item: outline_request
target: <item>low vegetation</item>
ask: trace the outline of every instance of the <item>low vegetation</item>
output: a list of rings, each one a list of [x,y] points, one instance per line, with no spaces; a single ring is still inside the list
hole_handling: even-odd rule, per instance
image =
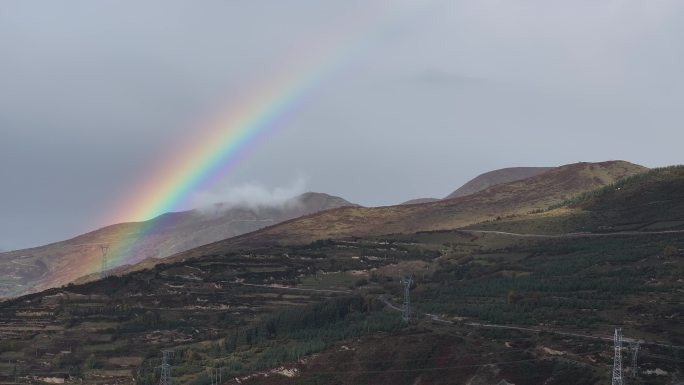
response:
[[[597,384],[609,382],[613,355],[611,336],[614,326],[622,326],[625,336],[625,373],[632,376],[628,358],[632,352],[628,342],[642,340],[637,381],[654,385],[674,383],[684,376],[684,339],[683,308],[684,244],[678,225],[653,227],[655,223],[673,222],[681,212],[682,169],[673,168],[650,173],[575,200],[569,207],[511,217],[480,224],[479,229],[515,232],[536,226],[595,229],[590,233],[523,236],[467,229],[410,232],[317,240],[304,244],[285,245],[278,243],[242,249],[217,249],[194,258],[188,256],[146,269],[89,283],[57,288],[0,303],[0,383],[155,384],[159,382],[160,350],[173,349],[172,372],[176,384],[211,384],[211,370],[219,370],[222,384],[277,385],[330,385],[495,384],[503,381],[519,384]],[[404,324],[400,311],[404,292],[399,278],[411,274],[412,323]],[[618,226],[637,218],[626,202],[638,208],[639,225],[628,230]],[[672,202],[669,211],[658,205],[660,200]]]

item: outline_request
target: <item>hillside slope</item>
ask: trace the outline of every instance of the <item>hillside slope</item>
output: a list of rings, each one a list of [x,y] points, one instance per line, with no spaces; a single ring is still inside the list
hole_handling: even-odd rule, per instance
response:
[[[509,168],[505,168],[492,171],[482,174],[474,178],[450,194],[445,199],[451,199],[476,193],[496,185],[521,180],[541,174],[552,169],[552,167],[513,167]]]
[[[109,245],[107,269],[116,268],[124,264],[132,264],[148,258],[159,259],[206,244],[246,233],[290,219],[333,208],[354,205],[341,198],[319,193],[306,193],[279,206],[269,207],[228,207],[222,204],[218,204],[209,209],[164,214],[150,221],[112,225],[68,240],[30,249],[0,253],[0,298],[67,284],[80,277],[98,272],[101,265],[101,245]]]
[[[481,174],[467,182],[456,190],[443,199],[450,199],[473,194],[498,184],[507,183],[528,178],[542,173],[551,170],[553,167],[513,167],[509,168],[500,169]],[[437,198],[416,198],[401,203],[401,205],[419,204],[435,202],[441,200]]]
[[[158,385],[161,348],[175,351],[172,364],[175,385],[211,384],[206,368],[221,368],[225,385],[335,384],[340,385],[461,385],[513,383],[537,385],[610,384],[614,348],[612,334],[616,326],[623,327],[625,356],[631,355],[630,342],[641,341],[637,373],[624,366],[634,382],[657,385],[678,384],[684,373],[681,357],[684,340],[684,325],[680,322],[684,243],[680,233],[582,234],[571,237],[519,237],[508,234],[445,230],[248,249],[241,252],[226,250],[175,262],[170,258],[148,270],[50,290],[0,303],[0,383],[46,383],[55,377],[67,384]],[[601,201],[617,223],[631,220],[618,218],[647,190],[644,202],[657,198],[681,202],[683,169],[674,178],[656,172],[643,174],[564,203],[597,211]],[[413,323],[406,325],[400,316],[404,290],[398,278],[411,274],[415,285],[410,290]],[[660,211],[644,206],[640,221],[654,222]],[[624,194],[622,200],[606,194]],[[683,203],[674,203],[673,209],[680,210]]]
[[[599,163],[579,163],[558,167],[539,175],[519,181],[497,185],[477,193],[458,198],[417,205],[404,205],[374,208],[346,207],[327,211],[293,220],[252,233],[212,244],[181,254],[177,258],[220,252],[227,249],[261,245],[305,243],[321,239],[372,236],[396,233],[410,233],[422,231],[453,229],[493,219],[514,215],[520,215],[537,210],[542,210],[584,192],[608,185],[629,176],[644,172],[648,168],[622,161],[610,161]]]
[[[684,228],[684,165],[665,168],[655,169],[646,173],[627,178],[610,186],[591,193],[587,193],[566,203],[568,207],[580,209],[591,213],[589,219],[585,225],[587,230],[596,231],[624,231],[629,230],[654,231],[678,228]]]
[[[514,232],[546,234],[580,232],[649,232],[677,230],[684,229],[684,166],[674,166],[656,169],[624,179],[600,189],[582,193],[556,205],[549,211],[505,219],[500,221],[473,225],[473,229]]]

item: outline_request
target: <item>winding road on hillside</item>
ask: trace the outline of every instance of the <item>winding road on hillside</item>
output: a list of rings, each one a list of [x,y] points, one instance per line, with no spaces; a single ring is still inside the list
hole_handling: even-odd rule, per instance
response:
[[[294,287],[278,285],[271,285],[253,284],[241,282],[227,281],[222,281],[222,283],[234,284],[244,286],[258,287],[272,289],[288,290],[297,291],[319,292],[324,293],[352,294],[354,292],[350,290],[321,289],[305,288],[298,287]]]
[[[444,319],[436,315],[427,313],[421,315],[428,317],[431,321],[451,325],[457,325],[457,324],[474,327],[502,329],[522,331],[537,333],[549,333],[572,337],[594,339],[608,341],[613,341],[613,336],[599,336],[566,331],[549,329],[516,326],[473,322],[469,322],[457,323],[453,321]],[[657,341],[648,341],[641,339],[627,338],[623,338],[623,342],[630,343],[638,343],[642,345],[649,345],[658,346],[676,349],[684,349],[684,346],[667,344]],[[377,298],[391,309],[398,311],[403,311],[403,309],[393,304],[383,295]]]
[[[427,313],[420,314],[427,317],[434,322],[450,325],[461,325],[474,327],[513,330],[537,333],[549,333],[571,337],[593,339],[607,341],[613,341],[613,336],[600,336],[560,330],[538,328],[496,324],[476,322],[465,322],[459,323],[445,319],[433,314]],[[328,293],[347,294],[351,294],[355,291],[347,290],[320,289],[292,287],[277,285],[269,285],[253,284],[241,282],[232,282],[224,281],[223,283],[271,289]],[[658,346],[676,349],[684,349],[684,346],[673,345],[657,341],[649,341],[641,339],[627,338],[622,338],[625,343],[638,343],[642,345],[649,345]],[[396,311],[402,312],[403,308],[394,304],[387,299],[386,295],[381,295],[377,298],[389,308]]]
[[[461,229],[456,232],[469,233],[504,235],[516,237],[531,238],[568,238],[591,237],[629,236],[640,235],[638,236],[660,234],[677,234],[684,233],[684,230],[676,230],[654,231],[645,232],[641,231],[631,231],[607,233],[593,233],[583,232],[554,234],[537,234],[529,233],[531,234],[506,232],[502,231],[469,229]]]

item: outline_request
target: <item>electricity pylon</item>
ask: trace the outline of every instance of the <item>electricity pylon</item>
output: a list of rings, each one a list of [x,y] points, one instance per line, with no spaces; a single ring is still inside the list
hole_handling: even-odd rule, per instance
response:
[[[631,376],[633,377],[637,377],[638,373],[638,355],[640,348],[640,344],[638,341],[631,345],[632,355],[631,360],[632,358],[632,365]]]
[[[171,366],[169,362],[173,355],[173,350],[162,350],[162,358],[161,371],[159,385],[172,385],[171,370]]]
[[[407,277],[403,279],[402,278],[401,282],[404,287],[404,301],[402,311],[402,317],[405,323],[409,323],[411,318],[410,297],[410,288],[413,283],[413,279],[411,277]]]
[[[612,377],[612,385],[624,385],[623,379],[622,366],[622,358],[621,354],[622,344],[622,328],[616,328],[614,335],[614,363]]]
[[[211,385],[220,385],[222,381],[222,368],[212,368],[210,371],[210,375]]]
[[[102,245],[101,248],[102,255],[101,266],[100,277],[102,278],[106,278],[107,276],[107,264],[108,266],[107,260],[107,256],[109,248],[109,246],[107,245]]]

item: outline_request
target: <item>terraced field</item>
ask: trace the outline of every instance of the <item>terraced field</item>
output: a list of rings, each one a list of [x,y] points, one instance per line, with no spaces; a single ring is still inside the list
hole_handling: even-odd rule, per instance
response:
[[[677,316],[682,313],[680,277],[684,275],[681,253],[662,255],[667,246],[684,249],[684,244],[676,234],[645,234],[641,237],[603,237],[582,239],[530,238],[459,231],[441,231],[373,238],[315,242],[306,246],[275,247],[239,254],[210,255],[82,285],[73,285],[3,303],[0,309],[2,341],[0,345],[0,378],[7,383],[44,383],[54,377],[67,383],[110,384],[155,384],[158,380],[161,349],[174,349],[173,373],[179,384],[209,384],[209,369],[220,369],[225,383],[274,384],[408,384],[460,384],[469,379],[520,381],[532,367],[537,368],[539,383],[560,384],[568,373],[594,383],[605,381],[612,355],[610,336],[614,325],[623,325],[626,337],[644,342],[642,367],[660,375],[642,373],[641,379],[662,385],[682,374],[683,350],[652,344],[684,345],[684,332]],[[412,290],[415,323],[407,327],[390,304],[402,304],[400,277],[411,273],[417,283]],[[439,373],[447,373],[461,379],[445,383]],[[397,353],[398,346],[410,344],[408,352]],[[401,371],[411,359],[411,372]],[[670,357],[670,362],[653,357]]]
[[[189,262],[164,265],[122,277],[109,277],[104,280],[82,285],[73,285],[5,302],[0,305],[0,378],[4,381],[57,377],[90,383],[131,383],[143,366],[156,365],[159,350],[168,347],[196,347],[200,350],[215,343],[238,329],[246,327],[284,309],[298,308],[336,298],[351,295],[354,283],[367,278],[369,269],[382,267],[406,258],[415,258],[414,250],[371,244],[360,256],[355,242],[332,244],[321,242],[310,246],[287,250],[269,250],[269,254],[258,253],[211,256]],[[327,257],[329,249],[338,250],[332,258]],[[437,256],[420,250],[418,255]]]
[[[160,350],[173,349],[172,372],[176,384],[211,385],[211,374],[220,373],[220,384],[363,385],[514,384],[608,384],[613,360],[612,332],[620,326],[625,335],[624,365],[631,382],[657,385],[678,384],[684,376],[684,241],[679,230],[684,167],[653,171],[574,199],[559,208],[485,222],[469,228],[321,239],[307,244],[284,245],[252,234],[261,246],[243,247],[241,252],[220,242],[173,258],[168,263],[88,283],[58,288],[0,303],[0,384],[154,384],[159,382]],[[399,279],[411,274],[412,323],[405,325],[398,310],[405,294]],[[636,342],[641,348],[636,372],[628,364]],[[621,224],[670,223],[657,228],[642,226],[625,231]],[[536,235],[523,232],[538,227],[549,230]],[[669,209],[655,202],[676,200]],[[553,232],[568,228],[573,234]]]

